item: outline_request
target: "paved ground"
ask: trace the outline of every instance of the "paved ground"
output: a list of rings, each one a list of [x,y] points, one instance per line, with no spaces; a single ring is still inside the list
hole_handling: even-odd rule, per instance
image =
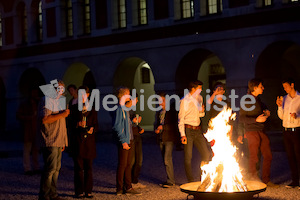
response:
[[[144,137],[144,142],[143,146],[144,158],[143,166],[140,178],[140,182],[147,185],[147,188],[140,190],[143,196],[128,196],[124,195],[120,196],[115,196],[115,176],[117,157],[117,153],[116,148],[112,142],[108,139],[100,140],[97,144],[97,149],[98,155],[94,162],[94,189],[95,199],[168,199],[187,199],[187,194],[180,191],[179,185],[186,182],[183,163],[183,151],[174,151],[173,157],[174,161],[175,173],[177,185],[174,188],[164,189],[157,185],[165,180],[165,174],[159,149],[150,133],[146,133]],[[29,176],[23,175],[22,160],[22,143],[20,142],[1,140],[0,143],[0,200],[21,200],[19,199],[32,200],[37,199],[40,177],[39,175]],[[282,150],[280,138],[274,136],[272,139],[273,158],[272,169],[272,181],[282,185],[278,188],[268,188],[265,192],[261,193],[257,199],[268,200],[266,199],[283,200],[289,199],[294,200],[299,199],[300,195],[300,190],[296,189],[287,189],[283,186],[289,182],[289,172],[285,154]],[[59,178],[58,185],[59,194],[67,199],[73,199],[73,163],[71,158],[64,152],[62,162],[62,167]],[[199,163],[199,156],[195,151],[193,159],[195,175],[196,176]],[[40,161],[42,165],[41,157]]]

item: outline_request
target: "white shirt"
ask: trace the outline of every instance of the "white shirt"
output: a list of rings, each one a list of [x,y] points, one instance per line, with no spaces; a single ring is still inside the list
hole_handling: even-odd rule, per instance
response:
[[[278,107],[278,111],[277,112],[280,119],[282,119],[283,123],[283,127],[288,128],[293,128],[300,127],[300,94],[297,90],[296,95],[294,98],[289,97],[291,96],[289,95],[284,96],[283,100],[282,107]],[[295,120],[294,117],[291,121],[291,113],[296,113],[297,118]]]
[[[204,117],[205,113],[202,109],[203,99],[201,95],[197,95],[197,97],[193,97],[189,92],[183,99],[182,97],[180,104],[180,108],[178,116],[178,126],[181,137],[185,136],[185,128],[184,126],[185,124],[193,126],[199,126],[200,124],[200,117]]]

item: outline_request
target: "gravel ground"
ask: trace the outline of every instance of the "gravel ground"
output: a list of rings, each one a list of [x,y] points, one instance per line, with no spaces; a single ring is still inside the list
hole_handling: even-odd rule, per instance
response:
[[[174,151],[173,158],[176,182],[176,187],[165,189],[160,187],[159,184],[165,181],[165,173],[159,148],[155,143],[153,139],[144,138],[143,149],[144,157],[143,166],[140,177],[140,182],[148,186],[144,189],[139,190],[143,194],[140,196],[129,196],[125,195],[119,196],[115,196],[115,184],[117,156],[117,150],[114,144],[108,140],[97,142],[97,149],[98,155],[94,162],[94,199],[183,199],[187,199],[187,194],[180,191],[179,185],[186,183],[183,162],[183,151]],[[23,174],[22,161],[22,142],[0,141],[0,200],[29,200],[38,199],[38,195],[40,175],[27,176]],[[273,182],[280,184],[280,188],[269,188],[264,192],[259,194],[255,199],[264,199],[285,200],[287,199],[296,200],[300,198],[300,190],[296,189],[287,189],[283,186],[289,182],[289,170],[285,153],[281,151],[273,152],[272,174],[271,178]],[[58,182],[58,191],[60,195],[66,199],[73,199],[73,163],[71,158],[65,153],[63,153],[62,166]],[[199,165],[199,156],[195,150],[193,160],[193,164],[195,176],[197,175],[197,169]],[[42,157],[40,161],[42,166]],[[189,199],[193,199],[191,196]]]

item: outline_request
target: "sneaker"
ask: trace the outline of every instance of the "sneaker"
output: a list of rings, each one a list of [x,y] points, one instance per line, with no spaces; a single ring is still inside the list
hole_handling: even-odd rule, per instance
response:
[[[120,190],[116,192],[116,195],[119,196],[123,194],[123,190]]]
[[[131,195],[141,195],[141,193],[132,188],[129,188],[131,189],[126,190],[126,194]]]
[[[293,182],[291,183],[290,184],[285,186],[287,188],[297,188],[297,186],[300,190],[299,185],[300,184],[294,183]]]
[[[159,185],[164,188],[169,188],[175,186],[175,184],[167,183],[167,182]]]
[[[141,189],[146,188],[146,185],[139,183],[132,183],[132,187],[135,189]]]
[[[270,181],[267,183],[266,182],[267,187],[269,187],[278,188],[280,186],[277,184],[275,184]]]

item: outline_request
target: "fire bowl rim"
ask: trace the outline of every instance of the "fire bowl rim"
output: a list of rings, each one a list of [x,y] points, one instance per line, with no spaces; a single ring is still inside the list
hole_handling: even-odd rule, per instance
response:
[[[267,185],[262,182],[258,181],[250,181],[253,182],[257,182],[264,186],[263,187],[259,189],[253,190],[244,191],[228,192],[214,192],[200,191],[190,190],[182,188],[182,186],[187,186],[185,185],[199,183],[199,186],[201,182],[199,181],[197,182],[193,182],[187,183],[180,185],[180,190],[183,192],[190,194],[198,194],[202,193],[207,194],[214,194],[216,195],[221,194],[225,195],[236,194],[253,194],[253,195],[266,191]],[[249,181],[244,181],[247,182],[251,182]]]

